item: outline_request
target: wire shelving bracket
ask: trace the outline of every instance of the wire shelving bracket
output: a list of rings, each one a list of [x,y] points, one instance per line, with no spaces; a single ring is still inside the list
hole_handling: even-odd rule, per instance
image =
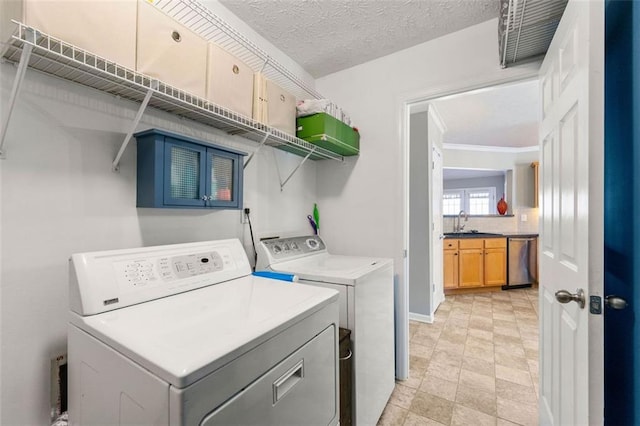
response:
[[[121,146],[112,164],[112,171],[119,171],[119,163],[124,152],[134,133],[135,132],[144,112],[147,107],[152,95],[154,91],[154,88],[150,88],[144,98],[133,121],[129,131],[125,137]],[[155,86],[157,89],[157,82],[152,82],[152,86]]]
[[[275,151],[272,151],[275,164],[279,180],[281,193],[288,182],[295,174],[304,163],[310,158],[313,153],[313,150],[307,154],[296,166],[283,181],[282,178],[277,158],[275,155]]]
[[[31,55],[32,51],[32,46],[27,44],[21,52],[17,70],[11,92],[7,112],[2,121],[2,126],[0,129],[0,159],[6,159],[6,153],[4,149],[5,140],[8,127],[22,84]],[[35,34],[30,31],[24,35],[35,38]]]

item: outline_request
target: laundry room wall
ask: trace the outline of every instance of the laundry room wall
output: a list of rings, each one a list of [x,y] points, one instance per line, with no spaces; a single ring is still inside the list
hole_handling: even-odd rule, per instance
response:
[[[316,80],[318,90],[350,112],[354,124],[359,128],[361,136],[360,156],[342,164],[318,163],[318,198],[323,207],[323,236],[335,253],[393,257],[398,280],[403,280],[403,236],[404,198],[403,189],[404,165],[401,121],[403,101],[418,100],[428,95],[470,87],[487,85],[506,79],[516,79],[534,74],[540,66],[537,62],[504,69],[499,66],[497,28],[497,18],[436,39]]]
[[[138,105],[103,93],[28,70],[7,132],[6,159],[0,160],[0,372],[0,425],[46,425],[50,420],[50,358],[65,352],[68,304],[68,259],[71,253],[227,238],[240,238],[252,257],[248,225],[241,223],[241,212],[237,210],[136,209],[136,140],[126,149],[118,172],[111,172],[111,164],[136,113]],[[265,146],[245,169],[244,204],[250,208],[254,232],[261,234],[309,232],[307,217],[316,201],[316,162],[307,161],[281,192],[275,161],[284,177],[303,159]],[[161,112],[149,110],[144,115],[138,129],[159,128],[251,153],[258,144]],[[0,64],[0,116],[4,116],[16,69],[12,64]],[[261,46],[275,56],[280,54],[265,43]]]

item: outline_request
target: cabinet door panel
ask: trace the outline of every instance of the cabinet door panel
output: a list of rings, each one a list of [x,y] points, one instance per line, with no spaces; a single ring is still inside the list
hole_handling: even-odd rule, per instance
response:
[[[484,247],[487,248],[506,248],[507,244],[506,238],[492,238],[488,239],[484,239]]]
[[[487,248],[484,255],[485,271],[485,285],[489,286],[496,285],[502,285],[506,284],[506,248]]]
[[[443,285],[445,289],[450,288],[458,288],[458,273],[459,267],[458,258],[459,258],[457,250],[443,250],[443,263],[444,267],[443,276]]]
[[[208,197],[207,207],[219,207],[242,208],[241,194],[242,182],[241,164],[239,164],[241,157],[218,150],[214,149],[207,149],[207,172],[206,193]]]
[[[459,287],[479,287],[483,285],[484,279],[484,264],[483,249],[468,249],[462,250],[459,251],[460,260],[459,258]]]
[[[164,187],[164,205],[189,206],[204,206],[205,176],[204,172],[206,163],[206,148],[198,145],[167,138],[165,146]]]
[[[443,246],[445,250],[450,249],[457,249],[458,247],[458,240],[456,239],[445,239],[443,245]]]
[[[484,240],[480,238],[468,238],[464,239],[460,239],[459,242],[459,248],[462,249],[482,249]]]

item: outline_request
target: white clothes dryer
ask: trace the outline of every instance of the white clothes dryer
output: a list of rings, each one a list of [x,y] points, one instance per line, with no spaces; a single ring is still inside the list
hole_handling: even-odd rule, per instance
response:
[[[324,242],[318,235],[261,240],[258,249],[258,260],[256,270],[268,270],[297,275],[299,283],[334,289],[339,292],[340,327],[351,330],[353,357],[353,396],[354,424],[359,425],[376,425],[395,386],[394,299],[393,260],[384,258],[332,255],[328,253]]]
[[[338,293],[332,290],[299,285],[253,276],[243,247],[237,239],[77,254],[71,257],[70,278],[70,320],[68,333],[69,419],[72,426],[142,424],[165,425],[334,425],[338,423]]]

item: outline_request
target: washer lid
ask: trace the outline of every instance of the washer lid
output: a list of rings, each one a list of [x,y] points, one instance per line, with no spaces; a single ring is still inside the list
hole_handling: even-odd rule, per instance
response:
[[[297,275],[301,280],[305,280],[350,285],[355,285],[369,274],[384,267],[392,265],[392,259],[352,256],[332,255],[325,252],[314,255],[294,260],[272,264],[271,267],[274,271],[280,272],[284,272]]]
[[[81,316],[71,311],[71,323],[102,341],[176,387],[183,388],[205,376],[309,315],[339,298],[336,291],[318,287],[300,285],[258,277],[248,276],[137,305],[91,316]]]

